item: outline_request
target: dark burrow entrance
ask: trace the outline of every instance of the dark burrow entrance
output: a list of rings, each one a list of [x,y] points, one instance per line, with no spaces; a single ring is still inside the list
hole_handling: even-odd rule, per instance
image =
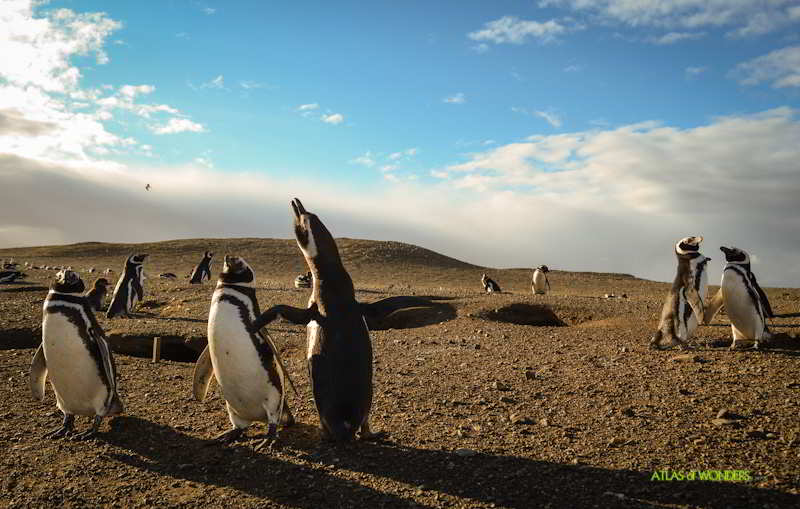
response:
[[[514,303],[509,305],[480,313],[481,318],[494,321],[510,323],[522,325],[541,326],[567,326],[548,306],[522,303]]]

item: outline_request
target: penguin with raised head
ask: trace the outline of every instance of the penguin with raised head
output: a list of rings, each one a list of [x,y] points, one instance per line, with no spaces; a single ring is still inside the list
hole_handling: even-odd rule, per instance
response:
[[[772,338],[772,334],[769,330],[766,319],[771,309],[764,293],[758,285],[750,269],[750,259],[748,253],[735,247],[728,248],[723,246],[719,248],[725,255],[727,263],[723,270],[720,288],[710,303],[706,311],[704,323],[709,323],[724,304],[731,325],[733,342],[730,348],[735,350],[738,340],[754,340],[754,348],[758,349],[760,342],[766,342]]]
[[[45,435],[51,438],[62,437],[72,433],[75,415],[94,416],[94,421],[90,429],[74,437],[80,439],[92,437],[97,431],[103,417],[122,413],[123,406],[117,392],[115,364],[104,334],[83,294],[84,284],[79,275],[72,271],[62,270],[57,275],[43,304],[42,342],[35,354],[31,365],[30,386],[34,397],[41,401],[44,397],[46,381],[48,376],[55,393],[57,405],[64,415],[63,426]]]
[[[219,442],[230,443],[239,439],[250,424],[257,421],[268,422],[268,438],[259,447],[276,437],[278,424],[290,425],[295,422],[285,400],[288,378],[287,370],[281,361],[278,351],[268,334],[253,329],[252,324],[260,312],[255,291],[255,279],[253,271],[243,258],[226,255],[216,288],[212,297],[208,321],[208,345],[199,358],[194,369],[193,395],[199,402],[205,398],[212,376],[218,381],[233,428],[215,437]]]
[[[707,270],[707,264],[711,259],[701,254],[699,250],[703,237],[699,236],[684,237],[676,243],[674,248],[678,263],[677,272],[671,288],[664,303],[657,331],[651,338],[650,346],[657,349],[667,348],[677,345],[680,349],[688,348],[686,343],[704,317],[708,275]]]
[[[87,292],[86,297],[91,309],[95,311],[102,311],[105,303],[105,298],[107,294],[107,288],[109,284],[108,279],[101,277],[96,279],[91,289]]]
[[[500,293],[501,290],[498,284],[484,273],[482,276],[481,281],[483,287],[486,293]]]
[[[534,270],[532,278],[532,282],[531,286],[533,294],[544,294],[550,290],[550,286],[549,281],[547,278],[546,273],[549,272],[549,268],[545,265],[541,265]]]
[[[106,315],[109,319],[118,316],[129,317],[137,303],[143,299],[143,264],[148,255],[146,254],[132,254],[127,258],[123,273],[119,279],[116,286],[109,306]]]
[[[205,251],[203,259],[199,263],[194,269],[190,278],[190,284],[200,284],[211,279],[211,264],[213,256],[213,252]]]
[[[296,241],[313,276],[313,286],[307,309],[303,309],[282,305],[274,306],[260,315],[254,324],[256,331],[280,316],[294,323],[307,324],[307,363],[315,403],[320,419],[322,438],[338,441],[352,440],[357,434],[363,439],[376,438],[382,435],[371,433],[368,420],[373,398],[372,345],[361,305],[356,301],[353,283],[341,260],[334,238],[319,218],[305,209],[300,200],[295,198],[291,203]]]

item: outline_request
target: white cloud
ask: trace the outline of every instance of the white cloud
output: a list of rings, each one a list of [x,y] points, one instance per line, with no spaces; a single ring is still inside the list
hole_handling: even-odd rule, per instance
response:
[[[306,104],[300,105],[297,109],[297,111],[307,111],[314,110],[319,108],[319,105],[316,103],[312,103],[310,104]]]
[[[539,7],[561,7],[596,16],[599,21],[609,23],[621,23],[634,27],[679,28],[693,30],[703,27],[729,28],[733,36],[752,36],[774,31],[790,25],[797,0],[654,0],[642,1],[620,0],[539,0]]]
[[[120,94],[128,98],[133,99],[136,95],[143,94],[149,94],[155,91],[155,87],[151,85],[141,85],[137,86],[131,85],[124,85],[119,90]]]
[[[210,158],[203,156],[199,156],[201,157],[196,157],[193,161],[197,164],[206,168],[213,168],[213,163]]]
[[[739,78],[740,83],[747,85],[753,85],[763,82],[771,82],[774,88],[795,87],[800,87],[800,45],[786,47],[769,53],[738,65],[731,75]]]
[[[540,111],[535,111],[534,114],[548,122],[552,126],[558,128],[562,126],[562,121],[560,117],[556,114],[552,112]]]
[[[335,125],[341,124],[344,120],[343,114],[338,113],[332,114],[324,114],[321,116],[321,120],[326,123],[330,124]]]
[[[506,16],[486,23],[483,29],[468,33],[468,38],[478,41],[488,41],[497,44],[507,43],[522,44],[529,38],[535,39],[542,43],[552,42],[560,35],[566,32],[567,28],[554,19],[542,23],[536,21],[522,20],[513,16]]]
[[[390,153],[386,158],[393,161],[399,160],[405,158],[410,158],[414,156],[418,153],[418,148],[414,147],[415,148],[411,148],[398,152]]]
[[[459,92],[455,94],[455,95],[447,97],[443,99],[443,102],[453,104],[462,104],[466,102],[465,94],[460,92]]]
[[[205,132],[206,128],[202,124],[194,122],[185,118],[178,118],[172,117],[165,125],[159,126],[150,126],[151,131],[158,135],[169,134],[173,134],[183,132]]]
[[[216,8],[206,7],[205,7],[201,10],[207,15],[212,15],[216,13],[217,9]]]
[[[245,89],[249,90],[250,89],[255,89],[264,88],[266,84],[258,82],[249,80],[244,80],[239,82],[240,86]]]
[[[647,41],[658,45],[670,45],[681,41],[697,39],[702,37],[706,34],[703,32],[669,32],[669,33],[656,37],[649,37]]]
[[[394,164],[390,164],[388,165],[384,165],[380,167],[380,171],[385,173],[393,171],[398,169],[399,165]]]
[[[473,51],[479,54],[483,54],[489,51],[489,45],[485,43],[480,43],[471,47]]]
[[[575,64],[571,64],[565,67],[564,67],[563,71],[568,73],[575,72],[580,72],[583,68],[583,66]]]
[[[224,76],[220,74],[215,77],[207,82],[202,83],[198,88],[205,88],[216,89],[227,90],[225,86],[224,80]]]
[[[690,66],[685,69],[686,76],[697,76],[707,71],[707,67],[705,66]]]
[[[348,162],[351,164],[356,164],[361,165],[367,167],[373,167],[376,163],[375,159],[373,155],[369,150],[362,155],[352,159]]]

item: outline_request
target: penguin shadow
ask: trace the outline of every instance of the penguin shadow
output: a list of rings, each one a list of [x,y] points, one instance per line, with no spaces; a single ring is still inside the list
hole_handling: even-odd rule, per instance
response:
[[[41,332],[27,328],[12,328],[0,330],[0,350],[11,350],[37,348],[41,341]]]
[[[46,292],[48,289],[48,287],[42,286],[21,286],[24,285],[30,285],[30,283],[20,282],[16,282],[3,283],[0,287],[0,292],[7,293],[39,292]]]
[[[428,297],[406,296],[393,296],[370,303],[360,303],[363,315],[370,330],[405,329],[422,327],[448,321],[456,318],[457,314],[455,307],[448,303],[431,301]]]
[[[170,427],[131,416],[121,416],[113,419],[111,432],[98,435],[98,439],[119,448],[104,454],[109,458],[141,471],[208,485],[230,488],[283,505],[309,509],[329,506],[341,499],[362,507],[407,506],[407,502],[395,495],[376,491],[369,487],[330,474],[318,465],[297,463],[280,459],[265,449],[255,452],[253,440],[261,440],[267,436],[248,430],[249,441],[228,446],[182,433]],[[281,430],[275,448],[287,447],[287,453],[292,453],[291,446],[283,443],[285,438],[291,434],[310,436],[315,427],[298,423],[289,428]],[[299,459],[316,457],[302,452]]]
[[[120,449],[104,453],[106,457],[142,471],[203,484],[230,488],[277,503],[293,507],[308,508],[340,506],[365,507],[407,507],[416,503],[412,496],[404,497],[383,491],[331,474],[336,470],[367,474],[415,487],[418,493],[431,492],[466,498],[482,504],[496,504],[516,508],[529,508],[551,503],[561,507],[579,507],[588,505],[646,507],[657,505],[688,505],[710,507],[741,506],[744,500],[750,507],[770,505],[789,507],[797,500],[795,495],[741,483],[704,481],[682,482],[653,482],[651,471],[617,470],[581,465],[569,465],[512,456],[485,454],[472,451],[463,456],[450,451],[421,449],[391,443],[355,442],[339,444],[317,443],[314,452],[307,452],[311,426],[289,428],[281,432],[277,447],[297,461],[284,460],[266,450],[256,452],[249,443],[225,446],[187,435],[165,426],[134,417],[122,416],[112,421],[112,432],[101,435],[100,439]],[[306,450],[293,450],[296,445]]]

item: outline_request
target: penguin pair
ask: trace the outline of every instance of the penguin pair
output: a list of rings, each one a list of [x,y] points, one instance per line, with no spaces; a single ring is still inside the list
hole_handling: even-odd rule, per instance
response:
[[[481,282],[485,292],[488,293],[500,293],[501,291],[500,287],[494,280],[489,278],[486,273],[482,274]]]
[[[725,254],[726,262],[723,272],[719,291],[712,300],[705,312],[704,323],[709,323],[724,304],[731,325],[733,340],[730,349],[736,349],[738,340],[753,340],[755,349],[759,348],[760,343],[769,341],[773,336],[768,327],[766,319],[775,316],[765,293],[758,283],[756,278],[751,269],[750,258],[747,252],[734,247],[729,248],[723,246],[719,249]]]
[[[211,264],[214,253],[213,252],[205,251],[202,259],[192,272],[190,278],[190,284],[201,284],[206,281],[209,281],[211,277]]]
[[[48,376],[55,393],[57,406],[64,415],[62,426],[48,433],[45,437],[56,438],[73,434],[75,415],[94,416],[91,429],[72,437],[78,439],[90,438],[96,433],[103,417],[119,414],[124,410],[117,392],[116,367],[103,331],[96,319],[87,299],[83,296],[84,284],[79,275],[71,270],[62,270],[57,275],[55,281],[51,286],[43,306],[42,341],[33,358],[30,373],[30,385],[34,398],[43,400]]]
[[[132,254],[127,258],[123,273],[117,283],[110,303],[106,314],[107,318],[120,317],[130,317],[133,310],[137,303],[143,299],[143,264],[148,255],[146,254]]]
[[[533,294],[544,294],[550,290],[550,284],[545,273],[549,272],[549,268],[545,265],[541,265],[535,269],[533,273],[531,286]]]

